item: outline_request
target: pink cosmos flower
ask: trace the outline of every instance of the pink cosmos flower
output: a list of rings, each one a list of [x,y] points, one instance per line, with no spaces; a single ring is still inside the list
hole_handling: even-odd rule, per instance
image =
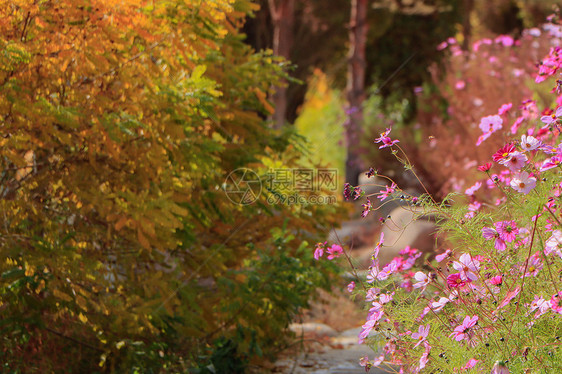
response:
[[[465,286],[467,281],[463,279],[459,273],[454,273],[456,274],[450,274],[447,278],[447,283],[449,287],[454,288],[461,288]]]
[[[482,183],[480,182],[476,182],[474,185],[465,190],[465,194],[470,196],[474,195],[474,194],[482,185]]]
[[[498,150],[493,156],[493,161],[498,162],[502,161],[500,160],[508,159],[509,154],[515,151],[515,146],[511,143],[507,144]]]
[[[530,257],[526,272],[524,276],[525,277],[531,277],[529,276],[535,277],[537,276],[539,272],[543,267],[542,261],[540,257],[538,252],[537,252]],[[523,265],[521,271],[525,268]]]
[[[495,227],[497,231],[500,238],[501,239],[506,242],[511,242],[515,240],[516,236],[519,232],[519,230],[516,225],[515,221],[501,221],[495,223]]]
[[[489,162],[479,166],[478,167],[477,169],[480,171],[486,172],[490,170],[492,166],[492,164],[493,163]]]
[[[378,194],[377,198],[381,200],[381,202],[383,201],[389,196],[393,193],[394,193],[397,186],[393,181],[391,185],[392,186],[385,186],[385,190],[378,193]]]
[[[465,370],[467,370],[474,367],[479,361],[474,358],[471,358],[462,369]]]
[[[500,116],[508,112],[512,107],[512,103],[506,103],[501,106],[498,111],[498,115],[500,115]]]
[[[502,128],[503,119],[498,115],[491,115],[482,118],[480,123],[479,126],[483,133],[487,133],[492,132],[492,133]]]
[[[375,139],[374,143],[382,143],[382,145],[378,147],[380,149],[384,148],[389,147],[399,142],[399,140],[393,140],[389,137],[388,136],[391,130],[391,128],[387,128],[385,132],[381,133],[379,138]]]
[[[536,187],[536,178],[532,177],[526,172],[519,172],[510,182],[510,186],[518,192],[522,193],[526,195],[533,189]]]
[[[418,371],[424,368],[428,362],[429,360],[429,355],[431,348],[431,347],[427,341],[424,341],[424,344],[425,350],[421,357],[420,356],[419,365],[416,371]]]
[[[436,48],[439,52],[440,51],[444,49],[447,48],[448,44],[447,41],[443,41],[443,42],[439,44]]]
[[[384,232],[381,231],[381,233],[378,241],[373,251],[373,254],[374,258],[377,258],[379,253],[380,248],[381,248],[384,243]]]
[[[548,126],[552,124],[557,122],[560,117],[562,117],[562,107],[560,107],[556,109],[556,111],[552,114],[543,116],[540,118],[542,122],[546,124],[546,126]]]
[[[561,155],[557,155],[552,157],[545,160],[542,165],[540,169],[541,172],[557,167],[561,165],[562,165],[562,157]]]
[[[454,330],[454,332],[449,336],[453,337],[457,341],[466,340],[470,340],[473,336],[473,330],[474,326],[478,324],[478,317],[476,315],[472,317],[466,316],[464,320],[461,325],[457,326]]]
[[[328,243],[326,242],[322,243],[317,243],[316,246],[315,250],[314,255],[315,260],[319,260],[323,255],[325,247],[325,245]]]
[[[472,257],[468,253],[464,253],[464,254],[460,256],[459,261],[454,261],[453,266],[456,270],[460,272],[460,275],[463,280],[474,281],[478,279],[478,276],[474,272],[478,271],[480,266],[480,262]]]
[[[424,273],[420,271],[419,271],[415,273],[414,277],[418,282],[413,284],[414,289],[415,288],[421,288],[422,292],[423,292],[429,283],[430,282],[430,278]]]
[[[437,302],[433,302],[431,303],[431,307],[435,313],[443,309],[446,304],[450,302],[450,301],[448,298],[442,297]],[[460,277],[459,278],[460,280]]]
[[[332,259],[340,257],[341,254],[343,254],[343,249],[340,245],[336,244],[333,244],[332,246],[326,249],[326,251],[329,255],[327,257],[328,260],[332,260]]]
[[[443,261],[444,259],[452,256],[452,251],[449,249],[447,249],[444,253],[437,255],[436,256],[436,261],[439,262]]]
[[[554,253],[558,254],[558,256],[562,258],[562,253],[561,249],[562,245],[562,231],[558,230],[553,230],[552,234],[545,244],[545,248],[544,253],[547,255]]]
[[[516,151],[510,153],[507,157],[507,158],[501,160],[499,163],[507,167],[514,172],[519,170],[525,166],[528,159],[526,155],[520,152]]]
[[[490,283],[493,285],[499,286],[500,285],[503,283],[503,280],[501,275],[497,275],[499,276],[495,276],[490,279]]]
[[[363,343],[368,336],[369,334],[372,330],[377,322],[378,321],[374,319],[370,319],[363,325],[358,337],[358,344],[363,344]]]
[[[562,291],[557,292],[559,293],[553,295],[550,300],[551,309],[555,312],[559,314],[562,314]]]
[[[536,310],[534,317],[536,319],[538,318],[549,310],[552,306],[550,300],[546,300],[543,298],[536,295],[535,295],[533,300],[529,306],[531,312]]]
[[[540,147],[541,146],[541,142],[537,139],[532,136],[521,135],[521,140],[521,144],[520,142],[521,148],[525,151],[532,151]]]
[[[414,346],[413,348],[415,348],[423,342],[425,341],[428,335],[430,327],[429,323],[427,326],[421,325],[419,326],[418,331],[417,333],[412,333],[411,338],[418,341]]]

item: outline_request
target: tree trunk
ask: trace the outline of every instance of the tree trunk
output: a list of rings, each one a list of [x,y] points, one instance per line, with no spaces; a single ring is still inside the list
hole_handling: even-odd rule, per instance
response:
[[[367,33],[367,0],[352,0],[351,5],[351,13],[349,29],[350,50],[348,56],[347,99],[348,102],[346,128],[345,130],[347,143],[346,174],[346,182],[356,186],[358,180],[358,176],[361,171],[359,150],[360,136],[363,119],[363,114],[362,105],[365,98],[366,45]]]
[[[293,43],[293,33],[295,6],[295,0],[281,0],[277,6],[274,0],[268,0],[269,8],[274,27],[273,46],[273,51],[274,55],[283,57],[290,61],[290,54]],[[286,116],[287,106],[287,83],[285,80],[280,86],[276,87],[276,91],[273,97],[275,109],[273,116],[273,127],[279,129],[284,125]]]

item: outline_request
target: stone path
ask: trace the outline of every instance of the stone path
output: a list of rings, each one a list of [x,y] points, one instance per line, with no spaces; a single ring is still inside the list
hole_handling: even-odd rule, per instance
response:
[[[329,326],[319,323],[307,323],[303,324],[293,324],[290,328],[298,334],[302,333],[305,338],[302,351],[295,356],[283,358],[276,362],[273,373],[288,374],[356,374],[365,373],[365,369],[359,365],[359,359],[366,355],[373,359],[375,354],[368,346],[357,344],[357,338],[361,327],[351,329],[338,333]],[[374,374],[386,373],[384,371],[374,367],[369,373]]]
[[[353,247],[352,255],[358,264],[360,273],[365,272],[370,263],[372,251],[382,231],[385,236],[385,243],[378,256],[382,267],[389,262],[407,245],[427,253],[433,251],[435,243],[433,235],[435,224],[428,220],[414,220],[415,209],[398,200],[383,204],[378,210],[372,212],[365,218],[360,217],[362,201],[355,203],[355,213],[349,221],[342,223],[342,227],[331,233],[328,239],[330,243],[341,243],[348,248]],[[302,340],[298,348],[276,362],[272,372],[283,374],[353,374],[365,373],[365,369],[359,365],[360,358],[366,355],[372,360],[378,355],[367,346],[357,344],[358,335],[361,330],[360,326],[339,333],[332,327],[325,324],[308,322],[310,323],[294,324],[290,327]],[[382,189],[380,179],[376,185],[365,185],[366,194],[375,193]],[[376,374],[389,372],[379,368],[372,368],[369,373]],[[380,202],[373,196],[370,201],[375,205]],[[384,226],[379,222],[379,218],[387,219]],[[362,324],[364,320],[358,319],[358,324]],[[413,191],[414,196],[419,194]]]

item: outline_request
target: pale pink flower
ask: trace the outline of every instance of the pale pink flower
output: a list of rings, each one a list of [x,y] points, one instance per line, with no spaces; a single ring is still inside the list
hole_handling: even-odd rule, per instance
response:
[[[545,244],[545,248],[544,253],[547,255],[554,253],[558,254],[558,256],[562,257],[562,253],[561,249],[562,245],[562,231],[558,230],[553,230],[552,234]]]
[[[509,374],[509,370],[506,365],[503,361],[496,361],[494,365],[490,374]]]
[[[352,281],[348,284],[347,289],[349,293],[350,291],[350,293],[354,291],[355,287],[355,283],[356,282]]]
[[[378,321],[374,319],[370,319],[363,325],[358,337],[358,344],[363,344],[363,343],[368,336],[369,334],[372,330],[377,322]]]
[[[323,256],[324,250],[326,243],[317,243],[314,253],[314,257],[317,261],[318,260]]]
[[[529,305],[530,310],[531,312],[537,310],[534,316],[535,320],[545,313],[551,308],[551,304],[550,300],[546,300],[543,298],[536,295],[535,295],[533,300]]]
[[[417,333],[412,333],[411,338],[418,341],[414,346],[414,348],[421,344],[421,343],[425,341],[428,335],[430,327],[429,323],[427,326],[421,325],[419,326],[418,331]]]
[[[483,133],[492,133],[502,128],[503,120],[499,115],[491,115],[482,118],[480,123],[479,126]]]
[[[526,155],[520,152],[516,151],[515,151],[508,154],[507,158],[501,160],[499,163],[507,167],[511,170],[513,171],[517,171],[521,169],[521,168],[525,166],[528,159]]]
[[[413,284],[414,289],[415,288],[421,288],[423,292],[431,280],[430,279],[424,272],[419,271],[415,273],[414,277],[418,282]]]
[[[444,253],[437,255],[436,256],[436,261],[439,262],[443,261],[444,259],[452,256],[452,251],[449,249],[447,249]]]
[[[436,312],[442,310],[446,304],[450,302],[450,301],[448,298],[442,297],[436,302],[432,302],[431,304],[431,308]]]
[[[521,144],[520,142],[521,148],[525,151],[532,151],[540,147],[541,146],[541,142],[537,139],[532,136],[521,135],[521,140]]]
[[[427,341],[424,341],[424,344],[425,350],[421,357],[420,356],[419,365],[417,369],[418,371],[424,368],[428,362],[429,360],[429,355],[431,348],[431,347]]]
[[[474,185],[465,190],[465,194],[470,196],[474,195],[474,194],[482,185],[482,183],[480,182],[476,182]]]
[[[526,195],[533,189],[536,187],[536,178],[532,177],[526,172],[519,172],[510,182],[510,186],[518,192],[522,193]]]
[[[474,358],[471,358],[462,369],[465,370],[467,370],[474,367],[479,361]]]
[[[480,264],[478,260],[471,258],[470,254],[466,253],[460,256],[459,261],[454,261],[453,266],[456,270],[460,272],[460,275],[463,280],[467,280],[474,281],[478,279],[477,274],[473,273],[478,271]]]
[[[473,330],[474,326],[478,323],[478,317],[476,315],[472,317],[466,316],[461,325],[456,327],[453,332],[450,336],[453,337],[457,341],[466,340],[470,340],[473,336]]]

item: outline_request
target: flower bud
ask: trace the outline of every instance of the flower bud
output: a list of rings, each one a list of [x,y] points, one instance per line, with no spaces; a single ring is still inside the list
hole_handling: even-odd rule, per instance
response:
[[[490,374],[509,374],[509,370],[506,365],[503,361],[496,361],[494,365]]]

